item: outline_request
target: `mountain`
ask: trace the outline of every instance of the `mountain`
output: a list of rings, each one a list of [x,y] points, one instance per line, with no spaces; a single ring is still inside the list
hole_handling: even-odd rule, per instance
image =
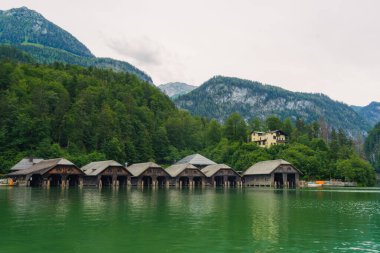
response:
[[[352,133],[359,133],[366,131],[370,128],[370,124],[359,115],[352,108],[345,104],[340,102],[334,101],[325,95],[321,94],[316,94],[293,92],[277,87],[269,85],[264,85],[258,82],[228,77],[216,76],[189,93],[178,97],[174,101],[177,107],[190,111],[192,114],[214,118],[220,121],[224,121],[231,113],[236,112],[240,113],[246,120],[256,117],[263,118],[273,114],[278,116],[283,119],[290,116],[294,121],[297,117],[302,118],[307,122],[317,121],[323,118],[330,127],[338,128],[342,128]]]
[[[175,82],[171,82],[173,83],[162,84],[157,87],[167,95],[172,98],[178,97],[179,95],[183,95],[197,88],[196,86],[189,85],[185,83]]]
[[[380,102],[372,102],[368,105],[363,107],[356,106],[352,106],[353,109],[360,115],[367,120],[372,127],[376,125],[376,124],[380,122]]]
[[[114,60],[109,58],[96,58],[87,47],[72,35],[58,26],[49,21],[37,12],[23,7],[0,12],[0,44],[12,45],[17,47],[30,54],[38,63],[48,64],[58,62],[83,66],[87,67],[108,68],[117,71],[132,73],[136,75],[143,80],[152,83],[152,79],[147,74],[126,62]]]

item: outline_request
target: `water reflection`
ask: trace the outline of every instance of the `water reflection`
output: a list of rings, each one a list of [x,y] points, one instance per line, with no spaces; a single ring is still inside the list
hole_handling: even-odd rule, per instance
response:
[[[279,251],[294,252],[373,251],[380,250],[380,194],[370,189],[345,191],[276,190],[263,188],[223,189],[207,188],[203,189],[111,188],[97,188],[69,189],[53,188],[49,189],[20,187],[11,189],[0,188],[0,235],[2,240],[9,243],[1,248],[4,252],[23,252],[27,251],[46,252],[121,252],[127,249],[131,252],[163,251],[198,252],[275,252]]]

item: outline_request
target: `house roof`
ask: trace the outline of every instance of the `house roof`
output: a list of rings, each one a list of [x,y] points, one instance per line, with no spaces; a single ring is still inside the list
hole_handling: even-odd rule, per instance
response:
[[[148,162],[144,163],[140,163],[132,164],[132,165],[127,167],[127,169],[132,175],[136,177],[140,175],[144,172],[149,168],[160,168],[162,167],[157,164],[152,162]]]
[[[73,163],[66,159],[62,158],[57,158],[55,159],[43,160],[27,169],[22,170],[13,172],[7,175],[11,176],[20,175],[38,174],[42,175],[49,171],[51,169],[58,165],[68,165],[77,167],[73,164]]]
[[[175,177],[182,173],[184,170],[189,169],[199,169],[193,165],[189,163],[184,163],[186,164],[176,164],[169,167],[165,170],[170,174],[171,177]]]
[[[270,174],[277,168],[281,165],[290,165],[294,168],[300,173],[302,174],[298,169],[293,166],[293,165],[286,161],[281,159],[277,159],[279,160],[272,160],[259,162],[255,164],[246,170],[243,174],[244,175],[263,175]]]
[[[184,164],[189,163],[193,165],[211,165],[216,164],[215,162],[199,154],[194,154],[185,157],[179,161],[174,164]]]
[[[34,165],[34,164],[38,163],[44,159],[38,158],[24,158],[21,160],[10,169],[10,171],[15,171],[27,169]]]
[[[99,175],[101,173],[106,169],[111,166],[116,167],[120,167],[124,168],[121,164],[113,160],[109,160],[105,161],[102,161],[92,162],[82,167],[81,169],[86,175],[93,176]]]
[[[229,169],[233,170],[232,168],[227,165],[223,164],[213,164],[215,165],[210,165],[200,170],[208,177],[210,177],[212,176],[221,169]]]

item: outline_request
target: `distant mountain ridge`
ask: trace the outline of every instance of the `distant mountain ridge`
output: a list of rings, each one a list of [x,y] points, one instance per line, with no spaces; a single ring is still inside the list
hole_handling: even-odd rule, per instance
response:
[[[178,82],[171,82],[173,83],[162,84],[157,87],[167,95],[172,98],[178,97],[179,95],[183,95],[197,88],[197,86],[187,85],[189,84]]]
[[[96,58],[86,46],[68,32],[44,18],[41,14],[25,7],[21,7],[4,11],[0,11],[0,44],[4,44],[16,46],[29,54],[40,63],[47,64],[55,62],[60,62],[88,67],[107,68],[119,71],[133,73],[143,80],[152,83],[152,79],[147,74],[126,62],[116,60],[109,58]]]
[[[376,124],[380,122],[380,102],[377,102],[373,101],[368,105],[363,107],[357,106],[351,106],[355,111],[369,122],[371,126],[375,126]]]
[[[194,90],[173,100],[179,108],[185,109],[196,115],[204,116],[222,121],[226,119],[231,113],[236,112],[240,113],[246,120],[256,117],[264,118],[270,115],[276,115],[282,118],[290,117],[294,120],[298,117],[303,119],[307,122],[318,121],[322,118],[331,127],[342,128],[352,133],[362,133],[369,130],[371,125],[366,119],[362,117],[349,106],[343,103],[332,100],[328,96],[321,94],[317,94],[293,92],[277,87],[269,85],[264,85],[258,82],[229,77],[217,76],[212,78]]]

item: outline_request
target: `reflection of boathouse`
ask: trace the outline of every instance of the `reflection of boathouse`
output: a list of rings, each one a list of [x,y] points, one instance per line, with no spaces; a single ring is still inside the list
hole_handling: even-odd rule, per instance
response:
[[[84,173],[75,165],[71,162],[66,159],[62,158],[56,158],[58,159],[43,160],[27,169],[15,171],[7,175],[10,178],[14,179],[19,185],[36,186],[75,186],[83,183],[82,182]]]
[[[169,167],[165,170],[171,175],[170,185],[173,185],[181,187],[185,187],[189,186],[190,187],[195,186],[197,187],[205,185],[206,176],[205,176],[201,170],[191,164],[187,163],[188,164],[176,164]]]
[[[200,169],[210,165],[214,165],[217,164],[213,161],[199,154],[195,154],[187,156],[175,163],[175,165],[180,164],[190,164]]]
[[[243,173],[244,183],[247,186],[262,186],[285,187],[295,187],[299,185],[299,175],[302,174],[298,169],[288,162],[284,160],[273,160],[269,161],[258,162],[249,168]]]
[[[234,170],[230,167],[224,164],[217,164],[213,165],[210,165],[206,167],[201,170],[206,176],[208,185],[213,186],[240,186],[241,184],[241,178],[239,174]]]
[[[160,166],[155,163],[151,162],[146,163],[141,163],[133,164],[127,167],[128,172],[132,173],[131,181],[131,185],[136,186],[169,186],[170,175]]]
[[[126,169],[126,168],[117,162],[112,160],[107,161],[103,161],[91,162],[80,169],[86,174],[84,177],[84,185],[93,186],[127,186],[131,175]]]

